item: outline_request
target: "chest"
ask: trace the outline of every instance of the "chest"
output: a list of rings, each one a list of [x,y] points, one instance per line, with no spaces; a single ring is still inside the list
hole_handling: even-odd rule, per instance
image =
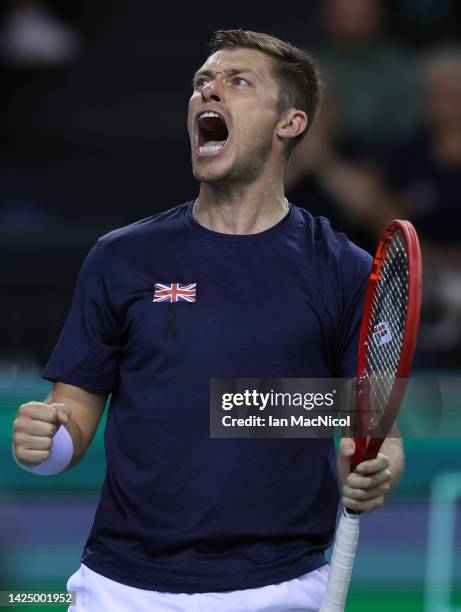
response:
[[[242,371],[248,372],[259,363],[277,366],[288,362],[301,363],[309,353],[321,352],[327,335],[324,305],[320,289],[314,277],[301,267],[290,265],[282,258],[242,257],[242,255],[220,259],[177,260],[162,266],[156,266],[133,275],[134,282],[132,288],[124,297],[123,319],[126,353],[143,355],[148,359],[160,359],[163,365],[169,362],[191,368],[198,361],[218,370],[223,364],[242,363]]]

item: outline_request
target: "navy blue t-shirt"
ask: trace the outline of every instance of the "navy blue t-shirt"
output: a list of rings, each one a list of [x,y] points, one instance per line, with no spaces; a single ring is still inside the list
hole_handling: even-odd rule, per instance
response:
[[[209,439],[209,379],[215,377],[275,378],[280,377],[344,377],[355,376],[359,325],[363,297],[372,258],[330,227],[329,222],[292,205],[284,219],[266,231],[249,236],[216,233],[199,225],[192,216],[192,201],[178,207],[114,231],[99,239],[85,260],[77,282],[70,313],[43,377],[48,379],[112,393],[105,432],[106,476],[94,522],[81,561],[94,571],[126,585],[160,591],[192,593],[253,588],[292,579],[325,564],[324,553],[333,536],[338,497],[333,440],[327,439]],[[154,301],[155,284],[195,284],[196,301]]]

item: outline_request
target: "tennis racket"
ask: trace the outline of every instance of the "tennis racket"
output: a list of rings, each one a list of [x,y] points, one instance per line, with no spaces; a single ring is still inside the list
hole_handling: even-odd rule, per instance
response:
[[[373,262],[368,284],[360,330],[357,379],[357,388],[355,403],[359,434],[354,438],[356,449],[351,461],[351,472],[363,461],[375,458],[384,440],[389,433],[397,417],[405,390],[405,383],[410,373],[416,341],[421,306],[422,266],[419,242],[415,229],[409,221],[395,220],[389,224],[381,239]],[[325,597],[319,612],[339,612],[344,610],[359,536],[360,514],[344,508],[336,533]]]

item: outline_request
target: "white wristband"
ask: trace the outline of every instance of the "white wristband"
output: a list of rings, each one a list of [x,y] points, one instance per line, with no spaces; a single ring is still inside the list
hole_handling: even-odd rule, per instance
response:
[[[38,465],[33,467],[28,467],[19,462],[15,455],[13,446],[13,458],[18,465],[25,470],[38,475],[53,475],[62,472],[69,464],[73,456],[73,443],[72,438],[67,429],[61,425],[53,437],[50,456],[44,461]]]

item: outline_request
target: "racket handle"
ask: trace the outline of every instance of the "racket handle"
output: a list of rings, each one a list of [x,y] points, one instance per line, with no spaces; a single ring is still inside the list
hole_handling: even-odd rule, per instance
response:
[[[330,571],[324,599],[319,612],[343,612],[347,597],[359,535],[360,514],[349,514],[344,508],[336,533],[334,546],[330,566]]]

